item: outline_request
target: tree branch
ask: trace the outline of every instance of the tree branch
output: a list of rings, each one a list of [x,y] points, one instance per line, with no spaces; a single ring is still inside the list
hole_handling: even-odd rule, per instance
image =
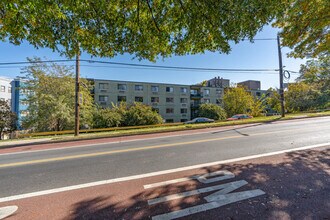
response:
[[[161,32],[161,31],[157,23],[153,14],[152,8],[151,7],[149,3],[149,0],[146,0],[148,7],[149,10],[151,14],[152,18],[153,21],[158,31]]]

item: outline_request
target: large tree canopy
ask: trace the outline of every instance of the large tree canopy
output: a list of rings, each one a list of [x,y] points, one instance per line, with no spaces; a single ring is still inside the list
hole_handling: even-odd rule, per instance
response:
[[[289,0],[284,13],[278,15],[277,20],[274,24],[274,26],[282,28],[281,35],[283,39],[282,44],[291,48],[293,52],[289,54],[294,57],[298,57],[302,58],[307,56],[311,56],[315,57],[323,55],[330,52],[330,0]]]
[[[32,1],[26,0],[1,0],[0,5],[0,40],[8,40],[15,44],[20,44],[24,39],[37,47],[48,47],[69,57],[73,57],[77,53],[79,42],[82,50],[94,56],[107,57],[112,57],[118,54],[128,53],[142,59],[154,60],[159,57],[167,57],[172,54],[179,55],[201,53],[207,50],[228,53],[230,49],[229,42],[237,43],[244,38],[252,39],[263,26],[271,21],[280,13],[282,6],[281,2],[270,0],[237,1],[233,0],[209,0],[205,1],[185,0],[136,0],[132,1],[114,0],[77,0],[73,1],[63,0],[36,0]]]

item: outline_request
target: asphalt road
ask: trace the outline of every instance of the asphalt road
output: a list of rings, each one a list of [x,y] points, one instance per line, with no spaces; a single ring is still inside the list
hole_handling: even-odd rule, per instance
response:
[[[294,148],[305,146],[330,142],[330,117],[321,117],[323,118],[304,119],[274,123],[255,125],[247,125],[243,128],[189,135],[107,144],[100,144],[88,146],[31,152],[0,155],[0,197],[4,197],[14,195],[67,186],[139,174],[222,160]]]

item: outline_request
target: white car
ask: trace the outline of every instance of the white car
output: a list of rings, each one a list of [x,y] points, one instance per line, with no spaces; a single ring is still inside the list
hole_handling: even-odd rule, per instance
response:
[[[203,117],[198,117],[200,118],[194,118],[193,120],[184,122],[186,124],[201,123],[211,123],[215,121],[212,119],[207,118]]]

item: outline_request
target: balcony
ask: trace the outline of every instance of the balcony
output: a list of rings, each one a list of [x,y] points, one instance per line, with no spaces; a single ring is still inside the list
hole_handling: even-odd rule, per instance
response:
[[[191,103],[191,108],[198,108],[199,107],[201,103]]]
[[[202,98],[203,96],[203,94],[201,93],[193,93],[189,96],[191,96],[191,98]]]

